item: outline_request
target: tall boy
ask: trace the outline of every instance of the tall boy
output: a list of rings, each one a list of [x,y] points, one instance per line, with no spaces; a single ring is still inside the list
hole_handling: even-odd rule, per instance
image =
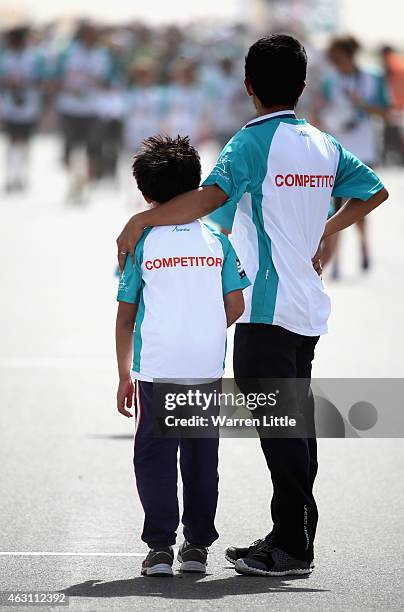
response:
[[[137,486],[145,517],[142,538],[151,549],[142,566],[142,574],[149,576],[172,575],[173,552],[179,520],[177,492],[177,452],[180,447],[180,464],[184,490],[184,511],[182,519],[185,539],[178,556],[181,571],[206,571],[207,549],[218,536],[214,524],[218,491],[218,437],[176,439],[156,436],[154,429],[153,380],[168,380],[177,385],[217,381],[222,377],[226,342],[226,328],[238,319],[244,310],[243,289],[250,284],[244,272],[240,270],[236,254],[228,239],[198,221],[184,224],[146,229],[136,247],[134,265],[129,257],[119,284],[116,338],[119,379],[117,402],[119,412],[128,417],[133,403],[134,388],[131,376],[132,348],[133,352],[132,378],[136,379],[136,425],[134,462]],[[157,137],[148,138],[134,160],[133,172],[140,190],[149,203],[163,207],[169,199],[199,186],[201,175],[199,155],[187,138]]]
[[[320,335],[326,333],[330,304],[321,281],[314,272],[312,262],[322,239],[355,223],[387,199],[388,193],[377,176],[357,158],[347,151],[333,138],[295,116],[294,108],[305,87],[307,57],[303,47],[294,37],[276,34],[258,40],[248,51],[245,66],[245,85],[257,111],[257,116],[233,137],[223,150],[215,167],[202,188],[176,198],[160,209],[134,215],[118,239],[119,262],[121,266],[146,226],[185,223],[210,213],[225,202],[238,204],[233,226],[234,245],[253,284],[246,296],[246,307],[242,320],[236,327],[234,350],[234,371],[236,380],[241,381],[250,378],[299,378],[307,380],[306,401],[312,403],[309,384],[315,347]],[[311,572],[317,519],[317,509],[312,490],[317,470],[316,438],[275,439],[267,438],[260,441],[270,471],[274,489],[271,507],[273,531],[249,548],[232,547],[226,551],[227,558],[236,564],[236,570],[242,573],[264,575],[306,574]],[[327,213],[331,196],[351,199],[327,222]]]

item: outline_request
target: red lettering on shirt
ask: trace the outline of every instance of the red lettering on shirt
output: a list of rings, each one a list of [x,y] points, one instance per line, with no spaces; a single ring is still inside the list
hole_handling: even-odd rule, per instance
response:
[[[334,183],[334,175],[300,174],[295,174],[289,173],[285,175],[279,174],[276,175],[274,180],[276,187],[293,187],[316,188],[332,188]]]

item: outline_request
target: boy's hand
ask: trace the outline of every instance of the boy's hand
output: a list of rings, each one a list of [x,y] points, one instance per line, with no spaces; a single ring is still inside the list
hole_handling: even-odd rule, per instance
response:
[[[125,265],[126,257],[129,256],[132,258],[132,262],[134,265],[134,251],[137,243],[140,239],[143,233],[145,227],[139,219],[141,219],[141,212],[137,215],[135,215],[128,221],[117,240],[118,258],[119,267],[121,272],[123,271]]]
[[[315,254],[312,259],[312,264],[314,269],[318,275],[318,276],[322,277],[322,261],[321,259],[323,247],[323,240],[321,240],[318,248]]]
[[[128,410],[132,408],[133,404],[134,390],[134,385],[131,379],[120,381],[119,384],[117,394],[117,407],[118,411],[124,416],[129,418],[133,416]]]

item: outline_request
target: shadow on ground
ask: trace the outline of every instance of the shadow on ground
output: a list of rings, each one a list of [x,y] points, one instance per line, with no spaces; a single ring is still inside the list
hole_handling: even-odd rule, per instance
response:
[[[160,597],[168,599],[178,599],[183,600],[190,599],[199,600],[220,599],[227,596],[247,595],[278,592],[299,593],[311,593],[330,592],[326,589],[311,588],[302,585],[310,577],[287,577],[287,579],[258,577],[249,577],[237,575],[205,581],[205,575],[176,574],[173,578],[152,578],[138,577],[107,582],[96,580],[90,580],[70,586],[61,592],[70,597],[91,597],[106,598],[129,597]],[[295,586],[289,583],[298,580],[299,584]]]

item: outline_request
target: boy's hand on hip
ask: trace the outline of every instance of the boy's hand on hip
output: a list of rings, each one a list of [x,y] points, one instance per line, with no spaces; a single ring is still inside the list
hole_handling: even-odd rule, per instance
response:
[[[312,259],[312,264],[314,269],[318,275],[318,276],[322,277],[322,261],[321,256],[322,258],[323,244],[323,239],[322,239],[315,254]]]
[[[129,411],[134,404],[134,386],[133,382],[129,377],[129,379],[121,381],[119,383],[117,394],[117,407],[118,411],[124,416],[129,418],[133,416]]]

